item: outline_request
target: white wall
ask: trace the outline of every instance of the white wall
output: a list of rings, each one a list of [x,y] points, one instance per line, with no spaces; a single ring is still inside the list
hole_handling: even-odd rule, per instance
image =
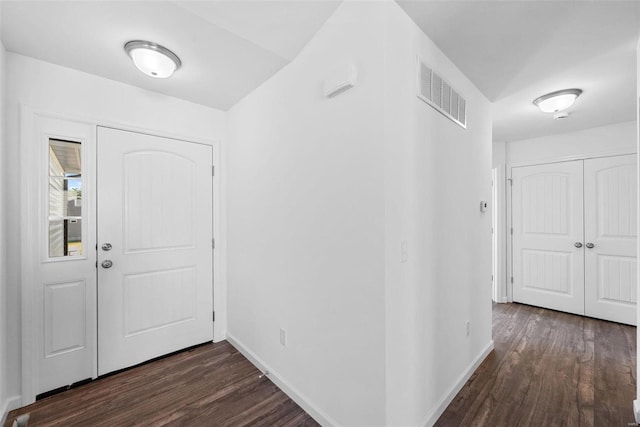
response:
[[[385,167],[386,245],[387,425],[429,425],[435,421],[476,365],[491,348],[491,213],[480,213],[480,200],[491,201],[491,117],[489,102],[477,89],[395,3],[388,3],[386,13],[387,18],[385,96]],[[467,101],[467,129],[462,129],[416,97],[416,56],[446,79]],[[400,253],[402,240],[408,244],[408,261],[402,264]],[[470,337],[466,336],[466,321],[470,322]]]
[[[383,137],[382,81],[383,65],[381,8],[379,4],[348,2],[341,6],[293,62],[229,111],[228,190],[228,332],[231,340],[252,352],[269,370],[312,403],[325,422],[352,426],[385,424],[385,360]],[[332,99],[323,98],[322,81],[334,67],[354,63],[359,71],[356,87]],[[279,344],[280,327],[288,330],[288,346]]]
[[[480,214],[479,202],[490,199],[491,136],[489,103],[420,30],[394,2],[345,2],[291,64],[229,111],[229,175],[228,226],[229,338],[255,359],[325,421],[345,425],[421,425],[434,421],[481,356],[491,347],[490,214]],[[417,53],[446,77],[469,101],[469,124],[466,132],[417,99],[415,91]],[[322,98],[322,82],[330,69],[354,61],[360,74],[356,87],[332,99]],[[289,331],[288,347],[281,347],[277,336],[281,327]],[[400,244],[408,241],[409,262],[400,264]],[[471,322],[471,337],[465,337],[466,320]]]
[[[140,129],[144,129],[191,139],[206,139],[221,141],[225,138],[226,126],[226,116],[224,112],[77,71],[12,53],[6,53],[7,88],[5,100],[6,114],[5,168],[3,178],[6,182],[16,184],[7,186],[7,197],[2,199],[11,209],[1,210],[8,213],[6,241],[11,243],[7,252],[9,265],[7,305],[8,326],[7,335],[9,374],[7,384],[9,396],[21,395],[21,341],[20,286],[19,261],[21,240],[19,223],[20,213],[19,183],[15,180],[20,175],[19,140],[19,105],[23,104],[33,108],[83,118]],[[216,324],[224,317],[223,313],[218,313]]]
[[[492,167],[495,168],[501,165],[506,164],[506,142],[502,141],[494,141],[492,144]]]
[[[507,162],[510,166],[521,164],[533,164],[569,158],[585,158],[616,154],[627,154],[636,152],[636,122],[632,121],[573,132],[563,133],[544,137],[515,141],[510,141],[506,144]]]

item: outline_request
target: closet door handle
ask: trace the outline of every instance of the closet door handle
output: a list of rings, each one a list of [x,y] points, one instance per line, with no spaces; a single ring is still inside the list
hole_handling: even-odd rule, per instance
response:
[[[587,242],[585,246],[590,249],[594,248],[596,246],[593,243],[589,242],[588,244]]]
[[[580,248],[584,245],[580,242],[575,242],[574,245],[576,248]]]

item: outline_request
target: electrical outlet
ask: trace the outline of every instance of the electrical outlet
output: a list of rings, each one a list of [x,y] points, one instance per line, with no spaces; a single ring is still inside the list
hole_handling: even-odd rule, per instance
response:
[[[280,328],[280,344],[286,347],[287,345],[287,333],[286,329],[282,328]]]
[[[467,321],[465,322],[466,334],[467,337],[470,336],[470,323],[471,322]]]

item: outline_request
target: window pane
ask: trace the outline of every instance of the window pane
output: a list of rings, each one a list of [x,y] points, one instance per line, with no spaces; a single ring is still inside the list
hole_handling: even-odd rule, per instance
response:
[[[82,232],[81,228],[82,212],[82,182],[81,159],[81,143],[49,139],[49,146],[49,257],[82,256]]]

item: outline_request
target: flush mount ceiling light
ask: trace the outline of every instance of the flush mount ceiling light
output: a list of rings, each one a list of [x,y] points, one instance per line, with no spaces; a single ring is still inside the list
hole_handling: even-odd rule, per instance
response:
[[[566,89],[549,93],[541,96],[533,101],[533,104],[537,106],[542,112],[549,113],[555,113],[567,109],[574,103],[578,96],[582,93],[582,89]]]
[[[134,40],[127,42],[124,46],[125,51],[131,58],[137,68],[143,73],[156,78],[165,78],[169,77],[181,66],[181,62],[177,55],[165,47],[149,41]]]

